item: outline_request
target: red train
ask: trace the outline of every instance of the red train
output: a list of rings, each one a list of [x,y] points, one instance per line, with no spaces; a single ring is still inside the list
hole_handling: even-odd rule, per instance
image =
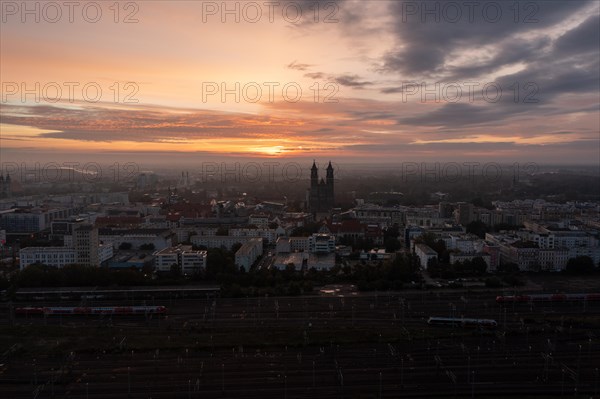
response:
[[[600,301],[600,293],[593,293],[589,294],[541,294],[525,295],[503,296],[496,296],[496,302],[502,304],[502,303],[527,302],[555,302],[578,301]]]
[[[84,315],[89,314],[96,315],[100,314],[117,315],[134,315],[157,314],[164,314],[167,312],[167,308],[163,306],[105,306],[103,307],[20,307],[15,309],[15,313],[21,315],[34,315],[38,314],[55,315]]]

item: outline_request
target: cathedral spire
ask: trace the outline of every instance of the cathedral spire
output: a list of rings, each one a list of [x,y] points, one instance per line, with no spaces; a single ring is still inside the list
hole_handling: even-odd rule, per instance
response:
[[[333,179],[333,175],[334,171],[333,167],[331,163],[331,161],[330,160],[327,168],[326,171],[326,176],[328,181],[332,180]]]
[[[311,168],[311,179],[316,181],[318,178],[318,168],[317,168],[315,160],[313,160],[313,164]]]

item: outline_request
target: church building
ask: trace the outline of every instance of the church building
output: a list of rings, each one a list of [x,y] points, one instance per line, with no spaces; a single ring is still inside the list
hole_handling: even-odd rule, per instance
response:
[[[314,161],[311,170],[310,188],[307,193],[307,199],[309,211],[313,213],[318,213],[329,212],[334,206],[334,170],[330,161],[326,171],[326,179],[321,178],[319,182],[318,169]]]

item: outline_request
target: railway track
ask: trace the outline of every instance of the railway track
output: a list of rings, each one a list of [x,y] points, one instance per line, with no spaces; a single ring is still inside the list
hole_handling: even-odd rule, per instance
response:
[[[345,297],[242,298],[238,299],[211,298],[178,300],[167,303],[134,302],[126,305],[164,305],[169,309],[166,316],[82,316],[17,317],[5,326],[31,334],[42,325],[51,326],[57,336],[46,339],[46,345],[7,355],[0,373],[0,395],[9,398],[95,398],[118,397],[145,398],[352,398],[445,397],[547,397],[579,394],[588,398],[597,396],[600,347],[598,323],[600,312],[598,304],[551,303],[498,305],[491,294],[462,295],[456,294],[424,295],[419,294]],[[495,318],[499,326],[493,331],[427,325],[427,316]],[[74,334],[80,331],[90,331],[90,336],[105,337],[96,343],[72,336],[60,337],[61,332]],[[60,349],[71,343],[82,349],[71,354],[51,349],[54,339],[60,342]],[[86,306],[117,306],[123,303],[101,301]],[[47,306],[77,306],[81,304],[61,301]]]

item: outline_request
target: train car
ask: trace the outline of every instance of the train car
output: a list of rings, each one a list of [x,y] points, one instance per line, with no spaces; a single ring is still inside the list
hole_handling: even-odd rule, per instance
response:
[[[495,320],[491,319],[463,319],[462,322],[462,326],[465,327],[474,327],[493,328],[497,327],[497,323]]]
[[[542,294],[522,295],[496,296],[496,302],[500,304],[509,303],[545,302],[556,302],[579,301],[600,301],[600,294],[596,293],[592,293],[590,294]]]
[[[39,315],[44,313],[44,309],[41,307],[19,307],[15,308],[15,314],[20,315]]]
[[[105,307],[20,307],[15,309],[15,313],[19,315],[103,315],[136,315],[159,314],[166,314],[167,308],[163,306],[107,306]]]
[[[432,317],[430,317],[427,322],[428,324],[433,325],[459,326],[464,327],[471,327],[494,328],[497,326],[497,322],[492,319],[485,319],[463,318]]]
[[[71,307],[44,307],[43,309],[43,313],[47,315],[68,315],[75,314],[75,309],[77,308]]]

